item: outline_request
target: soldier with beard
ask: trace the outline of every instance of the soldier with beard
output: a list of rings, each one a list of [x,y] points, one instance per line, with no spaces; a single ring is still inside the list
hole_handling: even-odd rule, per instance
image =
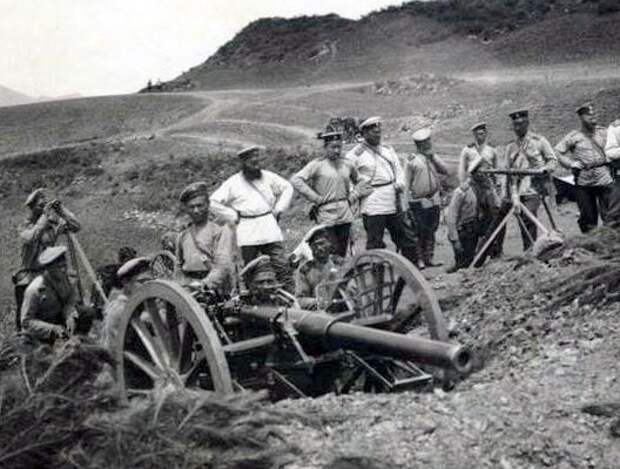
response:
[[[53,246],[45,249],[38,258],[38,264],[43,273],[35,277],[25,290],[21,313],[22,324],[25,331],[38,340],[51,345],[58,339],[65,339],[74,333],[86,334],[92,324],[93,316],[89,309],[76,307],[76,296],[73,286],[70,282],[67,273],[67,248],[63,246]]]
[[[33,191],[26,200],[25,205],[30,209],[30,215],[28,219],[19,229],[19,238],[21,242],[21,266],[19,271],[13,275],[13,282],[15,286],[16,312],[16,329],[20,330],[19,312],[20,312],[25,289],[37,274],[37,260],[41,253],[48,247],[56,245],[61,234],[68,232],[78,232],[81,228],[79,221],[58,199],[48,201],[44,189],[40,188]]]
[[[237,243],[240,248],[243,261],[246,264],[260,255],[268,255],[279,280],[288,290],[292,290],[292,281],[282,242],[283,234],[279,224],[279,217],[289,208],[293,195],[293,188],[287,180],[272,172],[262,169],[264,160],[263,155],[264,150],[260,147],[254,146],[238,152],[241,171],[227,179],[210,197],[214,210],[236,224]]]
[[[375,116],[367,119],[360,124],[363,141],[354,147],[346,156],[353,164],[359,176],[359,181],[370,186],[371,191],[361,199],[360,206],[364,225],[367,235],[366,249],[381,249],[386,247],[383,239],[386,228],[389,232],[392,240],[404,257],[414,263],[416,262],[416,238],[414,230],[407,220],[402,198],[405,190],[405,178],[400,159],[393,148],[382,144],[382,132],[381,117]]]

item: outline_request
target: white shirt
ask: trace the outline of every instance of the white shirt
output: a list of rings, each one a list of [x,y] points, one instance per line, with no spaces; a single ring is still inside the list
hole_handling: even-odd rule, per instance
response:
[[[213,210],[219,212],[231,209],[239,214],[239,221],[236,234],[238,246],[254,246],[283,241],[283,235],[276,219],[275,214],[283,213],[290,205],[293,195],[293,188],[287,180],[270,171],[262,170],[260,179],[255,180],[250,183],[240,172],[230,177],[211,195],[210,200],[213,204]],[[235,214],[221,213],[220,217],[235,220]]]
[[[607,133],[607,138],[605,146],[605,153],[608,158],[612,160],[620,159],[620,120],[617,120],[609,126]]]
[[[391,147],[381,145],[375,149],[364,143],[360,143],[347,154],[346,158],[352,161],[358,173],[359,181],[369,182],[374,188],[373,192],[361,200],[361,212],[366,215],[385,215],[397,213],[395,184],[404,187],[404,174],[399,157]]]

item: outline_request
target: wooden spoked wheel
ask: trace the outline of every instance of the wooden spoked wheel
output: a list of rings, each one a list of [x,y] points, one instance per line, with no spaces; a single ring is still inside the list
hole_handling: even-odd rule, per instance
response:
[[[341,298],[348,306],[356,321],[365,322],[379,316],[391,322],[391,329],[400,332],[408,332],[416,328],[420,336],[445,342],[449,337],[441,309],[429,283],[414,265],[404,257],[392,251],[381,249],[363,251],[353,257],[344,267],[335,285],[333,295],[334,299]]]
[[[384,328],[392,331],[440,341],[448,341],[448,333],[445,321],[438,302],[428,282],[415,266],[408,260],[395,252],[382,249],[364,251],[356,255],[344,266],[334,288],[333,298],[346,304],[354,323]],[[355,389],[352,380],[359,380],[364,390],[385,391],[387,387],[382,385],[363,367],[356,367],[351,374],[346,385],[351,389]],[[385,360],[379,356],[375,361],[371,356],[369,363],[387,375],[393,375],[394,381],[403,381],[403,363]],[[449,378],[446,372],[430,369],[424,370],[444,382]],[[405,374],[411,374],[405,370]]]
[[[161,251],[153,256],[150,265],[151,273],[153,278],[162,279],[172,279],[174,272],[174,267],[176,259],[174,255],[167,251]]]
[[[123,399],[170,386],[177,388],[191,387],[206,389],[222,394],[233,393],[233,385],[228,365],[218,336],[211,322],[198,302],[179,285],[165,280],[154,280],[144,284],[131,296],[125,309],[119,332],[116,355],[117,361],[117,378]]]

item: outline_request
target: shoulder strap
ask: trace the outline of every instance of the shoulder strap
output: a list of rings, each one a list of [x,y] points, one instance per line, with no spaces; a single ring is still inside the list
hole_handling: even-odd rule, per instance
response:
[[[607,161],[607,159],[605,153],[604,148],[599,145],[593,137],[591,137],[583,132],[580,132],[592,145],[595,150],[599,155],[602,159],[603,161]]]
[[[396,173],[394,165],[392,162],[378,151],[368,145],[365,145],[372,153],[378,156],[384,161],[388,164],[389,167],[392,174],[392,181],[393,183],[396,179]],[[375,171],[376,173],[376,168]]]
[[[267,204],[270,213],[271,212],[272,212],[274,207],[272,206],[270,201],[267,198],[263,192],[259,190],[257,186],[252,182],[246,178],[242,176],[244,180],[248,183],[253,190],[259,194],[263,201]]]

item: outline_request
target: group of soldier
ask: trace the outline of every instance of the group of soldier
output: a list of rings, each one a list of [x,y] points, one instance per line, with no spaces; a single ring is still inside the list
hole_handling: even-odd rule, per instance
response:
[[[267,289],[280,287],[293,293],[303,307],[324,307],[326,299],[317,298],[319,284],[333,278],[343,260],[350,251],[352,222],[360,213],[366,234],[366,249],[385,248],[384,237],[386,229],[399,252],[419,269],[436,266],[434,249],[442,202],[441,179],[450,169],[433,150],[431,130],[425,127],[413,133],[416,151],[404,158],[382,142],[382,118],[372,116],[359,124],[360,140],[350,151],[343,155],[343,134],[329,128],[317,136],[323,143],[323,156],[308,163],[288,180],[265,168],[265,150],[257,145],[238,152],[239,170],[210,194],[207,182],[195,182],[182,189],[179,199],[191,222],[175,239],[174,280],[183,285],[198,285],[223,297],[240,287],[239,282]],[[529,130],[529,110],[522,109],[509,113],[516,139],[506,146],[503,156],[487,142],[488,127],[483,121],[472,126],[473,142],[465,147],[460,156],[457,187],[447,209],[448,238],[454,248],[455,260],[454,270],[471,265],[475,255],[486,242],[485,253],[478,261],[479,266],[487,256],[501,257],[503,238],[502,219],[512,210],[518,220],[525,251],[537,237],[537,224],[514,208],[522,207],[535,217],[548,192],[549,176],[559,164],[573,170],[580,228],[585,233],[597,225],[599,215],[605,222],[618,196],[610,163],[620,158],[620,120],[605,129],[597,125],[594,107],[588,102],[576,109],[582,128],[571,132],[553,148],[546,138]],[[127,299],[141,282],[149,278],[150,260],[128,251],[113,268],[115,280],[109,300],[100,311],[79,304],[66,270],[72,252],[58,242],[60,234],[80,231],[80,222],[59,200],[48,201],[45,191],[37,188],[26,200],[30,218],[20,230],[22,260],[20,269],[14,276],[17,330],[24,329],[48,344],[77,331],[88,331],[97,317],[96,334],[105,346],[114,347]],[[295,191],[311,203],[310,217],[315,224],[305,238],[312,254],[293,271],[284,247],[280,218],[289,208]],[[515,176],[497,177],[493,169],[515,170]],[[536,170],[534,175],[525,175],[522,170]]]

